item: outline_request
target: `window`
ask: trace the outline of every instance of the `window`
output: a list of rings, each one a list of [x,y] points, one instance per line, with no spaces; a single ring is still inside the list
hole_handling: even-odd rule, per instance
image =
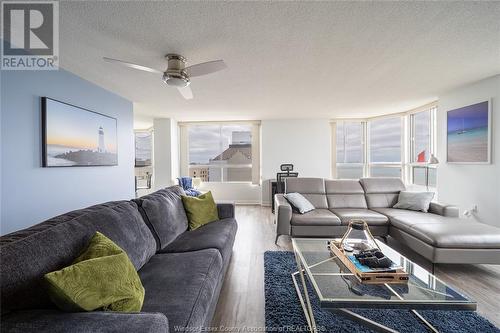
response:
[[[402,176],[402,170],[400,166],[373,166],[373,164],[370,168],[370,176],[373,177],[396,177],[401,178]]]
[[[370,159],[369,168],[371,177],[402,177],[402,146],[401,142],[402,134],[402,121],[401,117],[395,117],[393,118],[385,118],[374,120],[369,122],[369,135],[370,139],[369,146],[369,153]]]
[[[435,166],[431,166],[425,165],[433,152],[435,136],[434,135],[436,106],[432,106],[427,109],[410,115],[410,145],[411,163],[409,167],[410,171],[410,183],[414,185],[425,186],[431,188],[436,188],[437,174]]]
[[[385,118],[369,122],[370,132],[370,163],[401,163],[401,117],[395,118]]]
[[[431,188],[436,188],[437,171],[436,168],[424,166],[412,166],[412,176],[413,184],[415,185],[426,186],[427,184],[427,176],[429,180],[428,186]]]
[[[336,150],[337,172],[337,178],[352,179],[357,179],[363,177],[364,173],[364,132],[365,122],[354,122],[340,121],[336,123]]]
[[[347,121],[339,120],[334,122],[336,130],[335,144],[336,170],[337,178],[384,177],[401,177],[405,183],[420,186],[429,184],[429,189],[436,186],[437,166],[430,166],[426,163],[434,152],[435,142],[436,116],[437,106],[433,103],[411,111],[391,116]]]
[[[200,178],[206,182],[252,182],[253,176],[252,170],[253,165],[252,134],[254,129],[252,124],[244,124],[240,123],[230,124],[225,123],[221,124],[197,124],[187,124],[187,140],[188,168],[189,176],[196,178]]]
[[[427,162],[430,156],[431,136],[431,110],[421,112],[411,115],[412,139],[412,162]]]

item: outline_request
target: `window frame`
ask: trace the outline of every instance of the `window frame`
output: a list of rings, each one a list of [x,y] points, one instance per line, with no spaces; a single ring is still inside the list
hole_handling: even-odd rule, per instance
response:
[[[336,146],[332,152],[335,156],[334,172],[332,172],[332,176],[338,179],[343,179],[338,177],[337,165],[363,165],[363,177],[371,177],[371,167],[377,167],[400,168],[401,172],[401,178],[405,184],[414,185],[413,180],[413,167],[421,167],[436,168],[436,166],[427,165],[427,162],[413,162],[413,158],[415,146],[414,138],[415,136],[415,120],[414,115],[421,112],[431,111],[429,119],[430,125],[430,141],[429,156],[432,154],[436,155],[437,139],[437,132],[436,124],[438,107],[437,100],[420,107],[404,112],[368,118],[343,118],[333,119],[331,122],[336,124],[340,122],[361,122],[363,125],[363,138],[364,160],[363,164],[359,163],[338,163],[336,159]],[[401,162],[371,162],[371,152],[370,123],[374,121],[388,118],[400,118],[401,122]],[[436,179],[436,187],[429,187],[429,190],[435,190],[437,186],[437,176]]]
[[[408,117],[409,121],[409,128],[410,134],[408,139],[409,151],[409,157],[407,165],[407,183],[414,186],[426,186],[424,185],[415,184],[414,179],[414,168],[432,169],[436,169],[437,165],[428,165],[427,161],[423,162],[416,162],[414,159],[416,151],[416,130],[415,115],[422,112],[430,112],[429,119],[429,157],[432,155],[436,155],[437,139],[437,129],[436,125],[437,117],[437,109],[438,111],[437,102],[420,108],[409,113]],[[437,174],[436,177],[435,186],[428,186],[429,190],[436,190],[437,186]]]
[[[207,181],[207,183],[222,184],[260,184],[260,121],[256,121],[252,120],[248,121],[236,120],[238,121],[210,121],[188,122],[180,122],[178,123],[180,135],[179,138],[181,160],[180,171],[181,176],[190,176],[190,168],[214,168],[220,170],[220,181]],[[190,164],[189,151],[189,128],[195,126],[218,126],[222,127],[226,125],[246,125],[250,126],[251,135],[252,163],[248,164]],[[224,180],[224,169],[233,169],[235,168],[250,169],[250,180],[246,181],[230,181]],[[257,134],[257,138],[253,137]]]
[[[337,175],[335,175],[337,178],[338,172],[338,165],[345,166],[351,166],[362,167],[362,178],[366,173],[366,164],[367,160],[366,147],[366,141],[367,123],[365,120],[353,119],[341,119],[334,122],[337,124],[341,122],[345,124],[345,123],[352,122],[361,124],[361,140],[362,154],[363,162],[348,162],[350,163],[342,162],[337,162],[337,151],[336,146],[334,152],[336,165]],[[348,179],[346,178],[340,178],[343,179]],[[345,141],[345,134],[344,139]]]
[[[367,156],[366,177],[372,177],[371,168],[376,167],[399,168],[401,171],[401,178],[404,179],[404,169],[405,149],[404,144],[405,128],[404,124],[405,122],[404,118],[400,113],[395,115],[386,115],[378,117],[375,117],[368,119],[367,124]],[[394,119],[396,118],[400,118],[400,127],[401,131],[400,140],[400,162],[371,162],[371,140],[370,125],[373,121],[377,121],[387,119]]]

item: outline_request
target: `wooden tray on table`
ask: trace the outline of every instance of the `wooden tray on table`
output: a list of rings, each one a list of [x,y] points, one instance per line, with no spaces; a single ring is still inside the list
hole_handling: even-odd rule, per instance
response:
[[[339,248],[339,240],[329,242],[329,248],[332,254],[335,255],[360,282],[366,284],[382,284],[386,283],[391,284],[407,283],[409,274],[404,271],[402,267],[395,264],[391,268],[383,269],[372,269],[364,265],[360,264],[354,256],[348,254],[346,255],[343,249]]]

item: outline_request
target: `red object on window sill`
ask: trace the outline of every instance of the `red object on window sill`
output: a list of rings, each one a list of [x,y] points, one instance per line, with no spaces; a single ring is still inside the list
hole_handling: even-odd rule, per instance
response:
[[[425,157],[425,150],[424,150],[418,154],[417,158],[417,162],[426,162]]]

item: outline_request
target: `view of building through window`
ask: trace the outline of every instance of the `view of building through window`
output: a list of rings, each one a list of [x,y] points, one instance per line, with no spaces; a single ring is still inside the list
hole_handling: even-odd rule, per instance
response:
[[[200,178],[206,182],[250,182],[252,179],[252,139],[251,125],[228,124],[212,125],[214,124],[206,125],[191,125],[188,129],[189,153],[189,175],[194,178]]]

